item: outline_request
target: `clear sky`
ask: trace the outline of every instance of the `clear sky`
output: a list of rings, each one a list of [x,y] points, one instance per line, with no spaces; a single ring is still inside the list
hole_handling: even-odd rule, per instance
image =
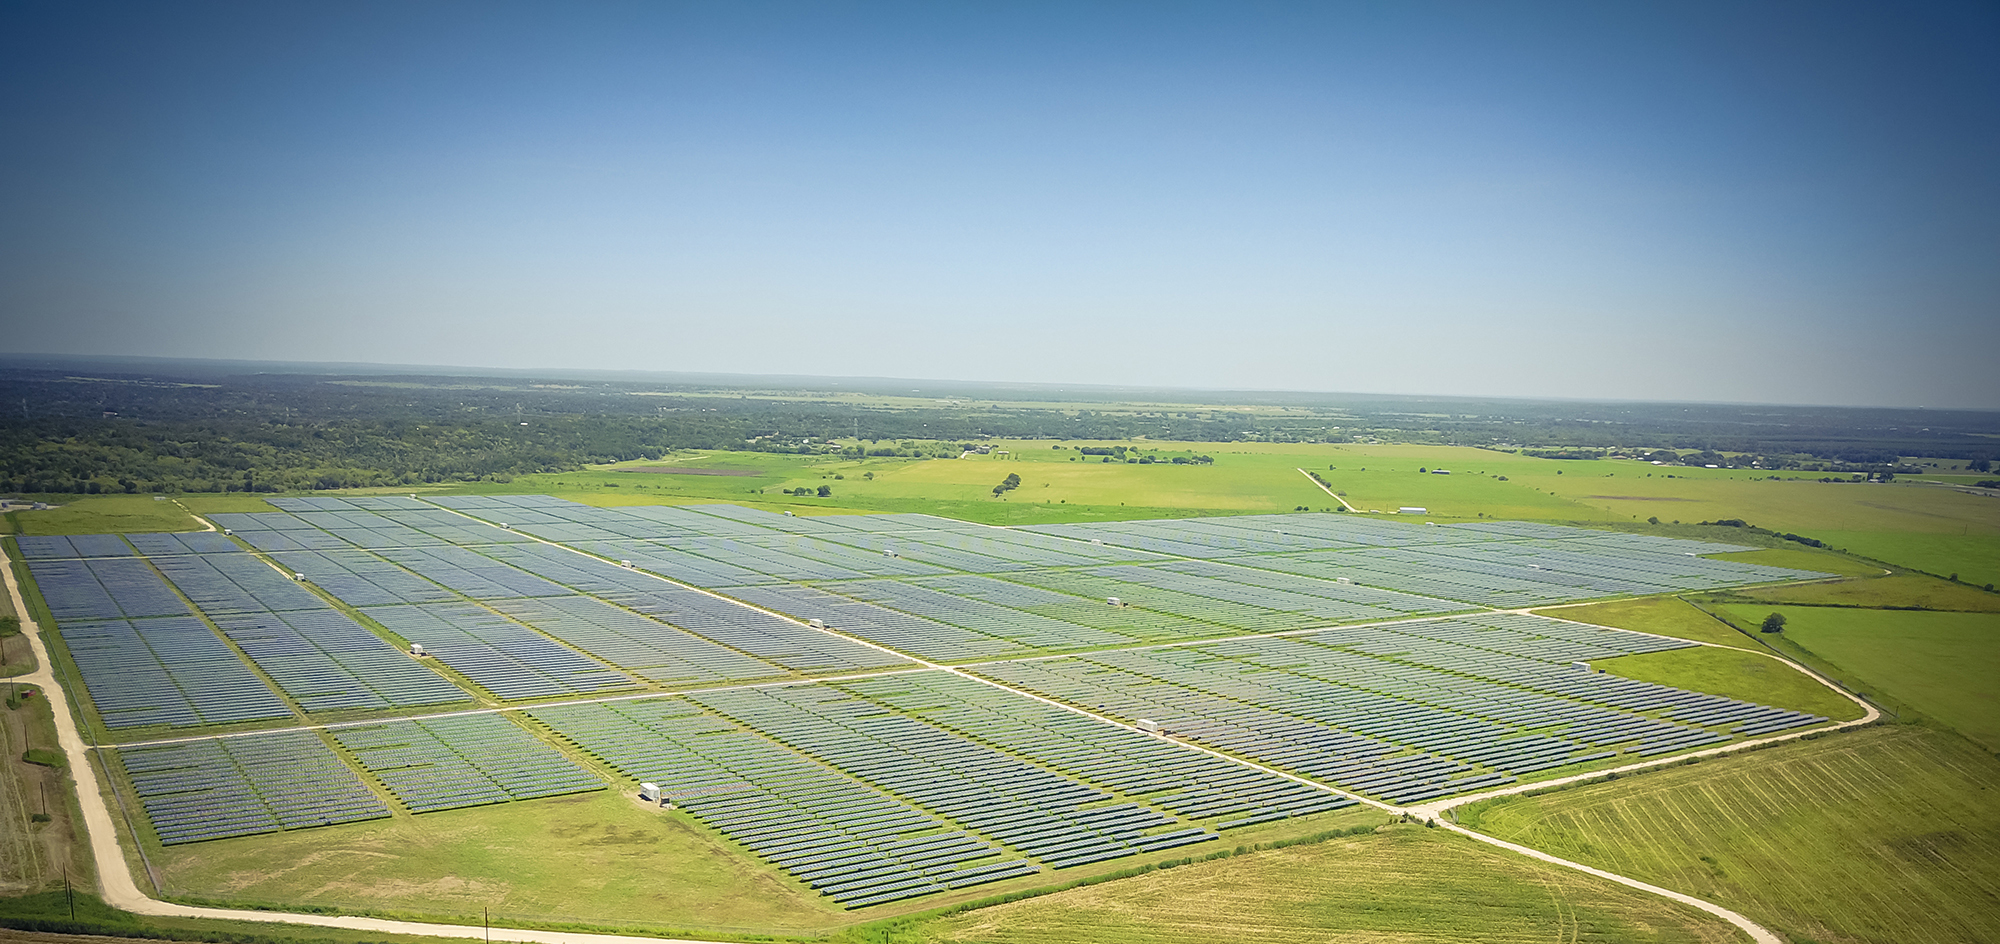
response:
[[[843,375],[1440,394],[2000,407],[2000,4],[1966,3],[1036,3],[129,2],[0,3],[0,350],[28,352]]]

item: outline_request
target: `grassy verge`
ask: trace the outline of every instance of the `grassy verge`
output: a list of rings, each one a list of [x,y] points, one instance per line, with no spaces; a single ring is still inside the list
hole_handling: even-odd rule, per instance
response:
[[[216,942],[220,944],[435,944],[462,942],[462,938],[444,938],[288,924],[225,920],[138,916],[109,907],[83,886],[66,891],[59,889],[0,899],[0,928],[10,929],[0,939],[41,944],[79,944],[92,939],[75,935],[92,935],[101,938]]]
[[[857,930],[850,940],[874,942],[1001,941],[1026,943],[1086,941],[1125,944],[1364,942],[1514,942],[1575,941],[1624,942],[1735,941],[1733,928],[1698,911],[1576,872],[1536,862],[1442,831],[1410,825],[1386,827],[1375,833],[1234,856],[944,917]]]
[[[18,692],[34,691],[32,697],[8,699],[19,707],[0,708],[0,777],[0,894],[27,894],[60,887],[65,875],[90,888],[92,871],[77,827],[74,772],[67,770],[56,737],[52,710],[43,692],[20,685]]]
[[[1990,801],[1994,783],[2000,783],[2000,760],[1950,733],[1907,725],[1874,727],[1550,793],[1493,800],[1460,810],[1460,822],[1489,834],[1724,904],[1785,932],[1795,941],[1882,942],[2000,940],[2000,909],[1995,908],[1991,875],[2000,874],[2000,806]]]

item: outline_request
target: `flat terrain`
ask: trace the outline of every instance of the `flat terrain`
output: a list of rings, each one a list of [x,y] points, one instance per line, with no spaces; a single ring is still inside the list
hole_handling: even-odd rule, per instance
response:
[[[1786,615],[1785,638],[1843,671],[1850,686],[1869,692],[1884,692],[1993,750],[2000,750],[2000,694],[1992,681],[2000,676],[2000,614],[1848,609],[1730,604],[1719,609],[1739,625],[1754,626],[1772,610]]]
[[[1706,646],[1599,660],[1592,664],[1610,674],[1819,715],[1839,722],[1862,717],[1862,708],[1814,679],[1775,658],[1758,653]]]
[[[2000,804],[1993,801],[2000,779],[2000,760],[1954,735],[1913,726],[1882,726],[1543,795],[1500,799],[1460,810],[1460,822],[1499,837],[1721,903],[1800,940],[1862,944],[1943,944],[2000,938]]]
[[[1540,615],[1727,646],[1748,647],[1756,643],[1736,629],[1682,600],[1670,597],[1653,597],[1581,605],[1552,607],[1531,611]]]
[[[152,850],[165,892],[255,904],[449,916],[477,921],[484,906],[501,920],[606,924],[629,922],[661,927],[806,931],[845,923],[842,911],[680,815],[655,813],[616,791],[501,804],[324,828],[303,835],[279,833]]]
[[[1569,942],[1720,942],[1741,940],[1733,927],[1702,912],[1577,872],[1533,861],[1442,831],[1405,824],[1377,833],[1205,862],[989,908],[905,928],[881,940],[901,942],[1106,942],[1110,944],[1305,944],[1309,942]]]

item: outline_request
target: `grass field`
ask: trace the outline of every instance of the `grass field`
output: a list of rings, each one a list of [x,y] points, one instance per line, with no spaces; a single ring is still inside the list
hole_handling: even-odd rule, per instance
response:
[[[2000,594],[1919,574],[1905,573],[1871,579],[1804,584],[1743,590],[1727,595],[1731,599],[1748,598],[1772,603],[1873,608],[1908,608],[1943,611],[1980,612],[2000,612]]]
[[[148,849],[167,895],[188,900],[319,908],[437,920],[478,921],[483,906],[500,922],[642,928],[661,933],[814,936],[849,925],[859,919],[678,813],[660,813],[614,790],[561,798],[508,803],[315,829],[308,836],[275,834]],[[1211,850],[1184,848],[965,889],[948,895],[873,908],[863,917],[914,911],[1015,892]],[[1386,816],[1368,807],[1352,808],[1235,832],[1230,840],[1253,843],[1384,821]]]
[[[483,906],[500,919],[615,925],[630,922],[658,928],[808,932],[846,923],[845,913],[675,814],[660,814],[615,791],[519,802],[317,829],[307,836],[274,834],[171,847],[150,852],[168,895],[294,907],[312,906],[478,920]]]
[[[14,533],[36,535],[121,532],[125,533],[198,530],[203,526],[173,501],[156,501],[151,495],[99,495],[95,496],[78,496],[56,507],[40,511],[14,511],[6,514]],[[267,504],[262,510],[271,510]]]
[[[1609,674],[1819,715],[1839,722],[1861,717],[1864,709],[1811,677],[1770,656],[1753,652],[1705,646],[1600,660],[1592,663]]]
[[[2000,760],[1955,735],[1915,726],[1880,726],[1552,793],[1488,801],[1459,811],[1460,822],[1499,837],[1721,903],[1788,934],[1795,943],[1932,944],[2000,940],[2000,806],[1992,798],[2000,777]]]
[[[1992,681],[2000,676],[2000,614],[1933,612],[1728,604],[1716,608],[1739,626],[1755,626],[1770,612],[1780,612],[1788,619],[1782,636],[1836,668],[1850,686],[1860,691],[1884,693],[1993,750],[2000,750],[2000,693]]]
[[[1692,605],[1673,597],[1652,597],[1573,606],[1555,607],[1532,611],[1536,614],[1594,624],[1729,646],[1747,647],[1755,644],[1753,640]]]
[[[993,907],[906,927],[877,939],[900,942],[1104,942],[1108,944],[1299,944],[1327,942],[1486,942],[1719,942],[1740,940],[1734,928],[1703,913],[1575,871],[1539,863],[1442,831],[1410,825],[1390,827],[1382,832],[1210,861]]]
[[[1709,555],[1717,559],[1776,567],[1799,569],[1846,576],[1882,576],[1883,569],[1870,563],[1829,551],[1795,546]],[[1730,540],[1726,533],[1718,535],[1707,535],[1710,539],[1726,542]]]

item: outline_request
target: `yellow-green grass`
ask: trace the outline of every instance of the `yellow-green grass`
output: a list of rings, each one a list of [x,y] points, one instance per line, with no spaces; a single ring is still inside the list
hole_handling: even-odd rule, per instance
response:
[[[1732,926],[1694,909],[1582,873],[1532,860],[1441,830],[1406,824],[1369,834],[1197,863],[900,927],[873,939],[900,942],[961,942],[1153,944],[1297,944],[1331,942],[1489,942],[1720,942],[1740,940]]]
[[[1810,713],[1838,721],[1854,720],[1864,713],[1861,707],[1817,680],[1771,656],[1743,650],[1704,646],[1628,656],[1595,661],[1591,664],[1611,674],[1765,705]]]
[[[2000,594],[1915,573],[1900,573],[1895,575],[1829,582],[1819,582],[1747,589],[1729,594],[1732,599],[1748,598],[1763,602],[1808,605],[1871,608],[1888,608],[1972,612],[2000,612]]]
[[[281,907],[311,907],[477,921],[486,907],[502,922],[569,923],[612,926],[635,923],[665,929],[804,933],[846,923],[845,913],[757,860],[734,850],[678,813],[659,813],[614,790],[576,796],[519,802],[346,825],[161,848],[149,852],[166,893],[175,897]]]
[[[185,494],[177,496],[173,499],[195,514],[205,515],[219,513],[249,513],[272,512],[278,510],[262,497],[256,495],[237,493],[218,494]],[[382,490],[356,489],[341,494],[367,494]]]
[[[2000,750],[2000,690],[1992,681],[2000,676],[2000,614],[1773,606],[1728,603],[1715,608],[1738,626],[1753,629],[1772,611],[1787,618],[1782,636],[1835,668],[1844,682],[1858,691],[1884,694],[1994,750]]]
[[[204,526],[171,500],[156,500],[151,495],[99,495],[95,496],[78,496],[46,510],[26,510],[7,513],[16,533],[31,535],[60,535],[89,533],[182,531],[199,530]]]
[[[75,929],[80,934],[60,934],[8,929],[1,933],[6,941],[22,944],[87,944],[94,941],[106,943],[137,938],[172,941],[238,941],[247,944],[443,944],[463,944],[464,939],[397,934],[368,930],[281,923],[136,915],[109,907],[91,893],[89,883],[75,883],[67,894],[62,888],[21,896],[0,898],[0,922],[45,922]]]
[[[1963,523],[1964,533],[1857,531],[1827,531],[1821,539],[1830,544],[1870,558],[1944,577],[1957,574],[1962,582],[1973,586],[2000,585],[2000,535],[1972,520]],[[1972,499],[1988,506],[2000,507],[2000,502],[1992,499]]]
[[[1856,576],[1880,576],[1884,568],[1831,551],[1800,547],[1792,548],[1773,548],[1708,555],[1716,559],[1768,566],[1812,571],[1829,574]],[[1708,538],[1725,542],[1730,539],[1726,534]]]
[[[1909,944],[2000,940],[2000,901],[1991,878],[2000,872],[2000,760],[1948,732],[1907,725],[1874,727],[1537,796],[1508,797],[1459,810],[1460,822],[1498,837],[1723,904],[1802,941]]]
[[[1673,597],[1652,597],[1581,605],[1554,607],[1533,611],[1540,615],[1727,646],[1752,647],[1756,642],[1737,630],[1684,601]]]
[[[681,814],[645,807],[618,790],[326,827],[169,847],[146,844],[165,894],[182,900],[223,904],[316,909],[462,922],[479,919],[483,906],[501,923],[643,929],[655,932],[729,936],[820,935],[861,922],[1025,891],[1232,847],[1220,843],[1122,859],[849,912]],[[1235,842],[1281,841],[1385,820],[1371,808],[1352,808],[1230,833]]]

